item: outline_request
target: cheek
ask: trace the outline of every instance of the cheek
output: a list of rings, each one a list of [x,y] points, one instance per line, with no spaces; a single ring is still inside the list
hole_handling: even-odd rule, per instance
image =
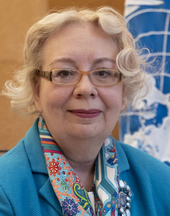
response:
[[[111,96],[113,97],[108,97],[107,103],[107,107],[109,111],[110,112],[115,115],[117,114],[118,116],[119,114],[122,109],[122,104],[121,99],[114,95]]]
[[[70,97],[70,93],[71,94],[69,90],[61,88],[57,88],[55,85],[54,88],[45,89],[47,90],[41,92],[42,103],[43,109],[49,110],[49,112],[53,110],[62,110],[66,104]]]
[[[115,86],[112,88],[108,89],[104,91],[103,90],[103,95],[101,92],[101,97],[107,109],[112,112],[112,111],[116,111],[116,113],[120,112],[123,108],[124,110],[125,103],[124,103],[122,87],[118,85],[119,86]]]

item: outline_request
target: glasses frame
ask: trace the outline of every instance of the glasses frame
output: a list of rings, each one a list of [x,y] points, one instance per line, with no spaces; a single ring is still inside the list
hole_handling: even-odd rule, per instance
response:
[[[69,70],[78,71],[81,75],[78,81],[74,83],[67,83],[69,84],[65,83],[64,84],[60,83],[55,83],[52,79],[52,72],[57,69],[58,70],[64,70],[63,68],[59,69],[61,68],[56,68],[54,69],[50,70],[52,71],[47,71],[37,70],[35,71],[35,75],[40,76],[48,80],[53,82],[54,84],[59,85],[74,85],[78,83],[79,83],[79,82],[81,79],[83,75],[87,75],[89,78],[89,79],[93,85],[98,86],[113,86],[118,84],[122,79],[122,74],[119,70],[115,69],[106,68],[106,69],[115,71],[119,73],[119,77],[117,83],[111,84],[106,85],[108,84],[101,85],[103,84],[101,84],[97,85],[99,84],[95,84],[91,81],[90,74],[91,73],[99,70],[85,71],[81,71],[73,69],[68,69],[70,68],[66,69]]]

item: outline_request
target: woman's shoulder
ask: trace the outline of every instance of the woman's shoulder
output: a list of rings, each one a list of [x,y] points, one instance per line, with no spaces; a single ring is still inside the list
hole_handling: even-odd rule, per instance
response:
[[[123,157],[126,157],[131,169],[136,167],[137,170],[143,169],[146,171],[150,172],[150,174],[153,172],[157,171],[157,175],[160,172],[167,173],[169,176],[170,178],[170,167],[164,163],[162,162],[150,155],[145,152],[144,152],[139,149],[133,147],[127,144],[116,141],[116,145],[118,150],[118,156],[121,161],[122,156]]]
[[[1,179],[1,175],[9,175],[11,171],[12,173],[14,168],[15,172],[23,166],[27,165],[26,164],[26,160],[27,158],[24,146],[24,141],[22,138],[17,145],[6,153],[0,157],[0,177]]]
[[[139,211],[141,215],[170,215],[170,209],[169,205],[170,199],[169,195],[170,193],[170,167],[164,163],[160,161],[146,153],[127,144],[115,141],[118,157],[118,163],[120,166],[120,178],[127,183],[130,187],[134,196],[131,209],[135,216]],[[125,166],[126,163],[126,169],[123,169]]]
[[[24,138],[21,139],[16,146],[11,149],[6,153],[4,155],[0,156],[0,178],[3,171],[6,174],[5,169],[9,170],[13,170],[15,167],[15,171],[16,171],[21,168],[26,166],[29,165],[29,149],[34,149],[31,151],[36,151],[35,146],[36,146],[35,143],[36,143],[38,138],[37,139],[36,128],[37,123],[36,120],[32,127],[28,130]],[[9,172],[8,174],[10,174]]]

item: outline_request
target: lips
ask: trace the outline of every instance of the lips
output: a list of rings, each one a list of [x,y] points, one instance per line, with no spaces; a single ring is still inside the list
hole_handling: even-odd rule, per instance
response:
[[[86,110],[82,109],[73,109],[75,110],[70,110],[68,111],[75,115],[82,118],[94,118],[98,116],[101,112],[101,110],[95,109]]]

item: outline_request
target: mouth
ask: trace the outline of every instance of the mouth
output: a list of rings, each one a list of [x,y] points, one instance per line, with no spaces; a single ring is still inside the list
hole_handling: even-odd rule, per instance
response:
[[[73,110],[69,110],[69,112],[81,118],[94,118],[98,116],[99,116],[102,111],[97,109],[83,110],[85,109],[75,109]]]

